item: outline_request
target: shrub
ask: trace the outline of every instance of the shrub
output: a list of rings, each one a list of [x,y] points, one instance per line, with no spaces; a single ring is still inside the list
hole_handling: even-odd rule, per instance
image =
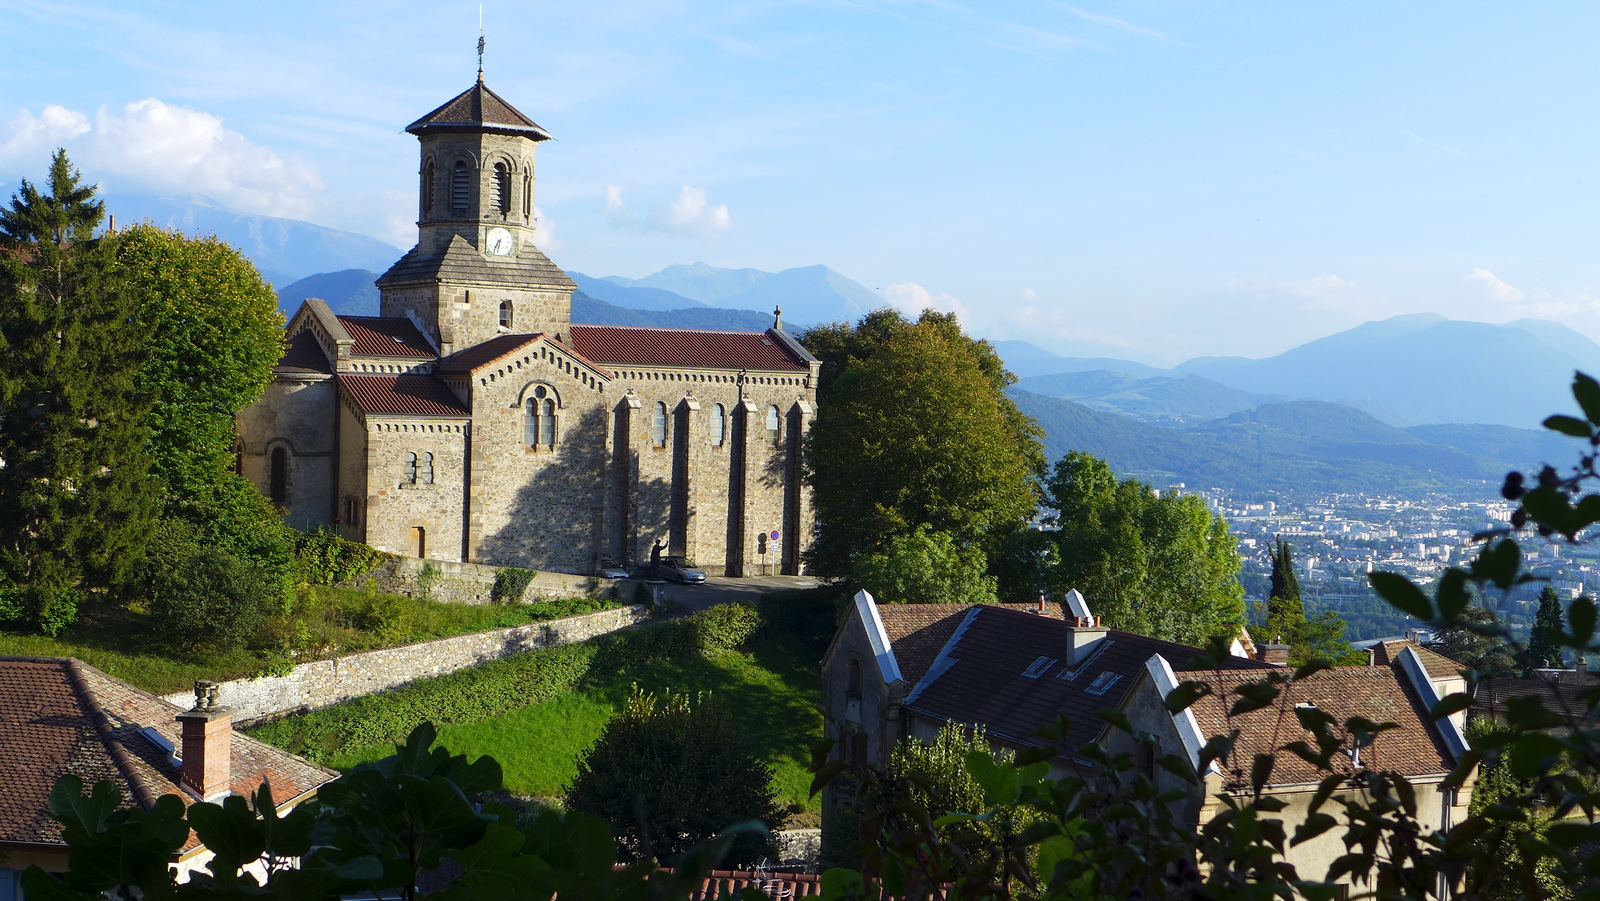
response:
[[[528,586],[537,573],[533,571],[514,567],[503,567],[497,570],[491,594],[492,602],[505,604],[520,603]]]
[[[82,594],[75,589],[19,588],[0,589],[0,622],[13,621],[25,623],[29,626],[52,638],[76,621],[78,608],[83,599]]]
[[[609,822],[624,852],[637,859],[651,852],[659,862],[670,864],[692,846],[715,836],[731,824],[757,819],[771,829],[781,816],[771,789],[772,771],[750,748],[749,741],[720,703],[707,695],[666,694],[662,697],[636,692],[607,724],[588,757],[579,762],[577,775],[565,799],[569,809],[599,816]],[[727,859],[735,865],[748,865],[771,851],[764,837],[745,832],[736,839]]]
[[[754,606],[735,603],[712,606],[693,615],[690,619],[694,626],[696,648],[705,654],[739,650],[761,625],[761,616]]]
[[[913,531],[890,538],[882,550],[858,557],[852,571],[853,582],[869,591],[879,600],[894,603],[941,603],[960,604],[993,603],[997,600],[997,584],[994,578],[986,575],[987,560],[982,549],[974,546],[960,547],[949,534],[931,530],[925,525],[920,525]]]
[[[380,564],[388,555],[368,545],[344,539],[331,529],[320,527],[314,531],[298,535],[295,548],[295,562],[297,573],[302,581],[317,584],[329,585],[352,580],[370,572]]]
[[[228,649],[241,647],[256,635],[279,596],[279,587],[273,579],[265,577],[262,568],[220,550],[204,549],[151,575],[149,580],[150,608],[165,635],[177,646]]]

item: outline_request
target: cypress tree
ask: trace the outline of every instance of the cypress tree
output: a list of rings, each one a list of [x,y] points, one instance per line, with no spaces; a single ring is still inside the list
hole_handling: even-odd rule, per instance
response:
[[[148,473],[146,414],[149,400],[138,379],[145,337],[135,315],[138,305],[115,261],[114,240],[95,236],[105,210],[60,149],[52,159],[47,193],[24,179],[8,210],[0,207],[0,461],[0,616],[26,619],[51,634],[72,621],[84,592],[120,587],[138,561],[159,492]]]
[[[1525,677],[1531,676],[1532,670],[1540,668],[1564,668],[1564,654],[1557,642],[1557,636],[1562,632],[1564,625],[1561,603],[1553,587],[1546,585],[1540,595],[1539,605],[1532,628],[1525,658]]]
[[[1291,546],[1279,536],[1273,545],[1271,580],[1266,606],[1267,615],[1264,624],[1268,633],[1261,638],[1267,641],[1275,641],[1279,636],[1291,640],[1303,630],[1306,620],[1297,576],[1294,570]]]

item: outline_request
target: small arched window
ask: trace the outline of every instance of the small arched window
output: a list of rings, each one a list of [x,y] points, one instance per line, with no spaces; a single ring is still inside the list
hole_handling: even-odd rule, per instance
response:
[[[710,435],[713,446],[720,447],[724,445],[726,437],[726,414],[724,406],[718,403],[711,409],[710,426]]]
[[[405,456],[403,474],[403,482],[409,484],[415,484],[418,479],[418,458],[416,453],[408,452]]]
[[[651,425],[651,439],[653,444],[658,447],[665,446],[667,438],[667,413],[666,404],[657,401],[652,414]]]
[[[281,446],[272,451],[270,459],[269,488],[270,499],[279,506],[286,506],[288,498],[287,489],[289,462],[289,456],[287,450]]]
[[[423,484],[434,484],[434,455],[431,453],[422,453],[419,463],[419,482]]]
[[[524,187],[524,217],[531,220],[532,206],[532,177],[525,175],[523,179]]]
[[[457,161],[453,167],[451,189],[451,205],[453,210],[459,213],[467,211],[469,207],[471,185],[470,172],[465,161]]]
[[[777,406],[769,406],[766,416],[766,427],[769,446],[778,447],[780,443],[781,419]]]
[[[436,192],[436,170],[435,163],[430,160],[425,167],[423,178],[424,182],[423,186],[424,214],[430,214],[434,211]]]
[[[853,658],[850,660],[849,673],[849,679],[847,688],[847,692],[858,696],[861,692],[862,676],[862,667],[859,660]]]
[[[496,162],[494,167],[497,204],[502,216],[510,213],[512,201],[512,182],[510,169],[505,162]]]
[[[512,328],[514,320],[514,312],[512,300],[504,300],[500,303],[499,310],[499,326],[508,329]]]
[[[524,442],[530,446],[538,446],[553,447],[556,441],[556,407],[555,402],[548,389],[542,386],[537,386],[532,396],[525,403],[526,414],[524,426]]]

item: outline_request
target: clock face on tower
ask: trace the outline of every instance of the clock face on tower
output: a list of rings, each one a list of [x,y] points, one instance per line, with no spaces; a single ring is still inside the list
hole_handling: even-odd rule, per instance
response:
[[[497,227],[490,230],[487,234],[486,246],[489,253],[500,256],[507,256],[511,254],[513,247],[513,239],[509,230]]]

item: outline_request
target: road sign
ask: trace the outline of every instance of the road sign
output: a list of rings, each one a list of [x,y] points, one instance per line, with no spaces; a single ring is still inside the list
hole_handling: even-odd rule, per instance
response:
[[[779,539],[780,535],[779,530],[772,530],[770,533],[769,539],[775,541]]]

